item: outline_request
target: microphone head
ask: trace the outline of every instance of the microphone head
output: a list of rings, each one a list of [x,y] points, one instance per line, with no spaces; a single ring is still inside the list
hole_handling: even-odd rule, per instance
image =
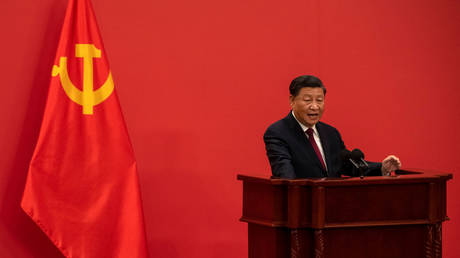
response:
[[[355,150],[351,151],[350,158],[357,161],[363,159],[364,159],[364,154],[361,150],[357,149],[353,149]]]

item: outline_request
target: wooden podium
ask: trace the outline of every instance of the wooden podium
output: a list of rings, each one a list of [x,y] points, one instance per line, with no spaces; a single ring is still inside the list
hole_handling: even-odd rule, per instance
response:
[[[400,170],[395,176],[355,178],[301,179],[292,180],[238,175],[237,179],[243,181],[243,215],[240,220],[248,223],[248,250],[249,258],[324,258],[437,258],[442,256],[442,222],[448,219],[446,212],[446,181],[452,178],[451,174],[406,171]]]

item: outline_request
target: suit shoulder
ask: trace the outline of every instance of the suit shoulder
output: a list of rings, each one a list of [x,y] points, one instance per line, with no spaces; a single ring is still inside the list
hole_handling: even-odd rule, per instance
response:
[[[331,125],[328,124],[323,122],[318,122],[317,126],[320,127],[325,130],[334,131],[339,131],[336,128]]]
[[[279,120],[269,125],[265,132],[265,134],[269,133],[278,132],[283,132],[289,129],[289,122],[287,117],[284,118]]]
[[[317,129],[320,131],[320,135],[321,133],[327,135],[325,136],[330,136],[334,135],[339,137],[340,139],[341,137],[341,135],[339,131],[334,127],[330,125],[323,122],[319,122],[317,125]]]

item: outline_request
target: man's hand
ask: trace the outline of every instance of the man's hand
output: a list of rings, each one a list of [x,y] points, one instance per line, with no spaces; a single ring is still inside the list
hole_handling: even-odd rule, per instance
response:
[[[387,156],[382,162],[382,165],[381,170],[383,175],[390,175],[391,172],[396,170],[400,168],[401,167],[401,163],[399,159],[396,156],[392,155]]]

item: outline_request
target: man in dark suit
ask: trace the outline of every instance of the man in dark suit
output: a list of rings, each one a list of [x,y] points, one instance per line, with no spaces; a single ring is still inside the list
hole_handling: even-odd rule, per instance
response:
[[[342,160],[341,153],[346,148],[337,129],[327,124],[320,122],[324,109],[324,103],[326,90],[321,80],[314,76],[304,75],[294,79],[289,86],[291,111],[286,117],[269,126],[264,135],[264,141],[273,176],[283,178],[307,178],[330,177],[338,177],[343,174],[357,177],[358,173],[349,160]],[[368,175],[386,175],[395,170],[400,168],[401,164],[397,157],[390,155],[380,163],[369,163],[369,169],[364,173]]]

